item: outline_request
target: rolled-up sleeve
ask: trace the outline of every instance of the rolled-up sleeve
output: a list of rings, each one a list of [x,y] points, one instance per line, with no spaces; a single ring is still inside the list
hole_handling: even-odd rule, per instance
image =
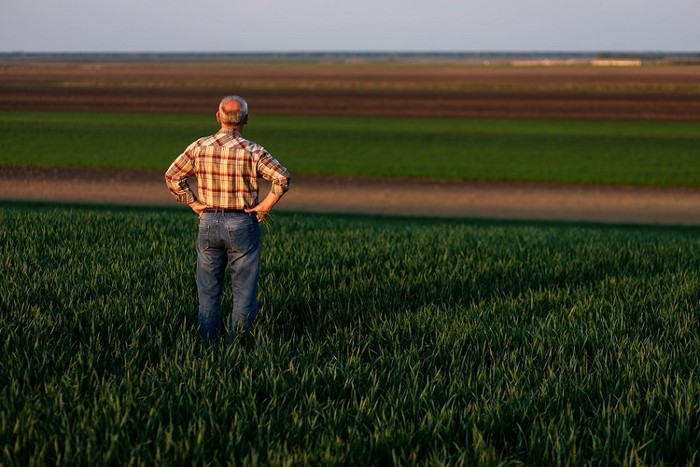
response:
[[[258,171],[262,178],[271,182],[271,192],[276,195],[280,196],[287,192],[291,181],[291,177],[287,169],[281,164],[267,151],[263,151],[257,165]]]
[[[186,179],[194,174],[194,167],[193,160],[189,153],[189,149],[176,158],[165,173],[165,178],[166,184],[170,192],[177,200],[181,204],[189,204],[196,200],[195,196]]]

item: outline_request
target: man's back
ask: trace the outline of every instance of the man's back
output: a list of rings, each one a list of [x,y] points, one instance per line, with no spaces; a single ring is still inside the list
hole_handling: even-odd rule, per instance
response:
[[[263,178],[273,183],[273,191],[277,187],[280,194],[285,191],[289,181],[289,175],[286,169],[261,146],[242,137],[238,131],[233,129],[222,129],[213,135],[201,138],[190,145],[172,164],[165,176],[169,188],[178,199],[183,195],[187,196],[189,188],[185,179],[193,175],[197,177],[198,187],[198,199],[209,208],[230,209],[245,209],[258,205],[258,178]]]

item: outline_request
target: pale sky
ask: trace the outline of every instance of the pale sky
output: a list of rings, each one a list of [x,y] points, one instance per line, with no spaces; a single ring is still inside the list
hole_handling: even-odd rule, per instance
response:
[[[700,52],[700,0],[304,0],[110,0],[0,0],[0,52],[308,52],[341,51],[361,52],[440,51],[450,52],[499,51],[655,51]]]

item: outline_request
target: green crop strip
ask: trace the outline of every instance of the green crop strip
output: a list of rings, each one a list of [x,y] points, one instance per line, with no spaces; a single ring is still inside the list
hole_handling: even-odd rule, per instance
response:
[[[693,464],[700,455],[700,324],[697,313],[700,302],[700,229],[403,219],[278,213],[265,231],[260,320],[250,341],[231,340],[213,348],[199,346],[195,325],[194,244],[197,218],[185,210],[92,208],[16,204],[0,208],[0,311],[0,464],[265,464],[460,464]]]
[[[306,174],[372,177],[629,185],[643,185],[700,187],[700,123],[640,122],[540,121],[425,119],[288,117],[253,116],[245,136],[262,143],[296,175]],[[133,114],[19,113],[0,113],[1,165],[22,165],[153,169],[162,170],[196,138],[213,133],[217,128],[213,117]]]

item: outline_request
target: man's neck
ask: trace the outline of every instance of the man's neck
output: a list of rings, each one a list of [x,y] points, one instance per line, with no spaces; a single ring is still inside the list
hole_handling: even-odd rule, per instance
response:
[[[242,133],[243,128],[242,126],[222,125],[221,124],[221,129],[227,131],[234,131],[238,133]]]

